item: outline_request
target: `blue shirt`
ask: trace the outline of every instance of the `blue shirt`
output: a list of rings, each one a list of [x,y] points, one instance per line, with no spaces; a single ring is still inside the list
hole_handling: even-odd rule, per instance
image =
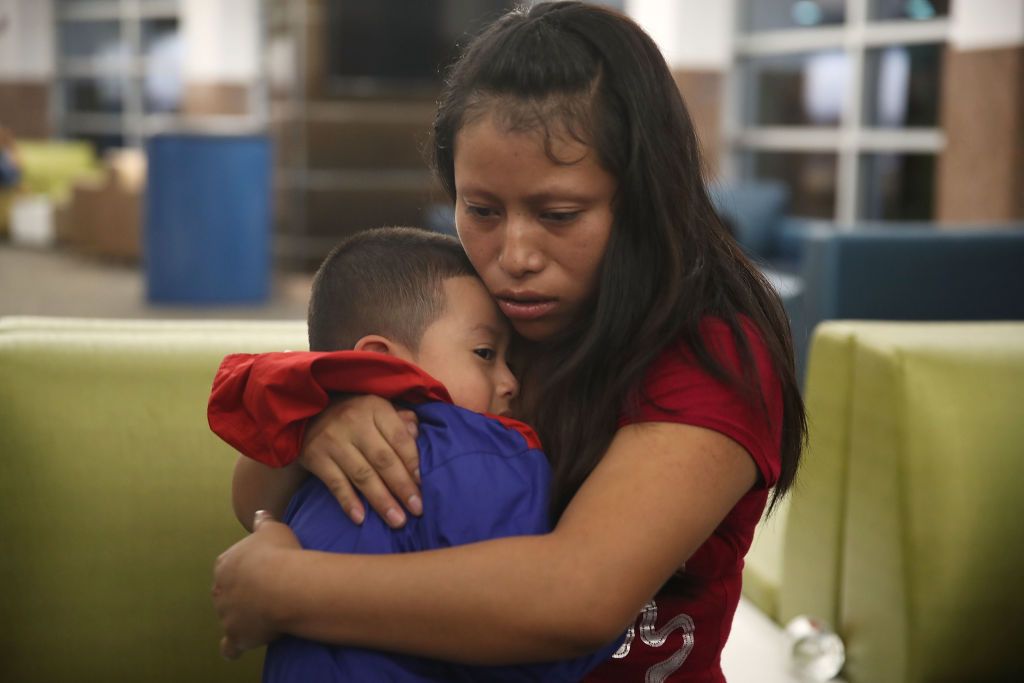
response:
[[[432,402],[413,407],[419,419],[418,445],[424,515],[410,518],[402,529],[393,530],[369,508],[363,525],[351,523],[329,490],[316,477],[310,477],[291,500],[284,520],[295,532],[304,548],[331,552],[369,554],[412,552],[446,547],[506,536],[542,534],[551,530],[548,514],[549,466],[543,452],[529,446],[523,435],[492,418],[443,402]],[[543,663],[483,667],[439,661],[421,657],[350,647],[335,647],[286,635],[268,646],[263,677],[265,683],[328,681],[577,681],[615,652],[621,639],[586,657]]]

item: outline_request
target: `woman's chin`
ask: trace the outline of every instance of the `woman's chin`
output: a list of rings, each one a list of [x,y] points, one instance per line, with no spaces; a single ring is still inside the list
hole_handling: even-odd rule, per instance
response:
[[[517,333],[525,339],[534,342],[543,342],[547,341],[556,335],[560,330],[560,326],[557,321],[547,318],[540,318],[528,320],[518,320],[512,319],[510,322]]]

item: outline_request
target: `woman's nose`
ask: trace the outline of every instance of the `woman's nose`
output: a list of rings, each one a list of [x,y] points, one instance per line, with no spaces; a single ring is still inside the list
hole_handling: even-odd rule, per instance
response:
[[[538,272],[544,268],[544,255],[540,246],[536,227],[528,217],[520,215],[510,215],[504,231],[502,248],[499,257],[499,263],[503,270],[513,277],[522,277],[529,274]]]

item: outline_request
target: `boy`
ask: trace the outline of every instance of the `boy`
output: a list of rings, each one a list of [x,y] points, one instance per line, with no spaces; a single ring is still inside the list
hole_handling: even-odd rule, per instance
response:
[[[228,356],[217,375],[209,406],[210,427],[234,446],[244,444],[265,463],[280,466],[299,449],[304,419],[321,411],[328,401],[327,391],[374,393],[412,404],[419,420],[419,451],[424,514],[395,531],[370,510],[362,526],[352,524],[328,489],[316,478],[309,477],[291,500],[284,517],[305,548],[335,552],[374,553],[408,552],[468,543],[500,536],[546,533],[550,529],[546,498],[551,473],[532,429],[506,417],[519,387],[506,362],[510,330],[455,239],[415,229],[380,229],[352,237],[329,254],[314,279],[308,318],[310,349],[314,352],[354,349],[343,353],[291,353]],[[267,648],[264,681],[360,680],[577,680],[613,653],[617,642],[592,655],[565,662],[501,667],[477,667],[354,648],[334,647],[286,636]],[[243,384],[256,373],[270,391],[246,396]],[[268,420],[279,436],[266,443],[254,428],[258,422],[265,434]],[[238,467],[259,466],[242,460]]]

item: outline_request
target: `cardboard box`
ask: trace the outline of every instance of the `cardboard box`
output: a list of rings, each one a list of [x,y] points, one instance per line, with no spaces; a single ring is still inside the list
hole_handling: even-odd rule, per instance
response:
[[[145,158],[142,152],[135,150],[115,150],[104,157],[104,174],[99,181],[80,182],[75,185],[66,232],[61,238],[73,248],[98,257],[130,261],[139,261],[142,254],[142,216],[146,171]]]

